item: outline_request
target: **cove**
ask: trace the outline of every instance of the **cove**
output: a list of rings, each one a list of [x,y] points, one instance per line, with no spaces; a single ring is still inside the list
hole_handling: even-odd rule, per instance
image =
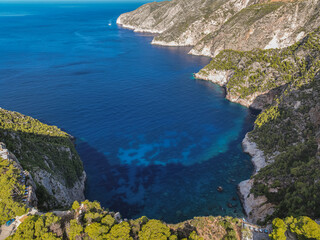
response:
[[[116,19],[120,14],[138,8],[138,4],[129,3],[29,4],[8,4],[0,3],[0,10],[0,91],[1,107],[30,115],[47,123],[57,125],[77,138],[77,148],[88,176],[86,194],[88,200],[98,200],[105,207],[113,211],[119,211],[126,218],[136,218],[144,215],[174,223],[198,216],[215,215],[228,215],[241,217],[243,213],[237,193],[237,183],[250,177],[252,170],[251,158],[242,152],[241,142],[246,132],[251,130],[254,117],[247,108],[230,102],[225,99],[223,89],[209,82],[193,79],[192,73],[197,72],[211,60],[207,58],[187,55],[188,48],[170,48],[151,45],[152,36],[133,32],[116,26]],[[224,190],[221,194],[217,190],[217,186],[223,186]]]

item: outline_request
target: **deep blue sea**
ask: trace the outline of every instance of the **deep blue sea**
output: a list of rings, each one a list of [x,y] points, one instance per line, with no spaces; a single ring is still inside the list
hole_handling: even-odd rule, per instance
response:
[[[242,209],[237,193],[237,183],[251,176],[252,166],[249,156],[241,152],[241,142],[246,132],[251,130],[254,117],[247,108],[230,102],[225,99],[223,89],[209,82],[193,79],[192,74],[198,71],[211,60],[207,58],[187,55],[188,48],[170,48],[150,45],[153,36],[131,32],[116,25],[116,19],[120,14],[138,8],[138,3],[25,4],[8,4],[0,3],[0,107],[30,115],[47,123],[56,125],[77,137],[77,148],[83,161],[88,176],[86,197],[91,200],[98,200],[105,207],[122,213],[123,217],[134,218],[144,215],[172,223],[203,215],[222,215],[243,216]],[[217,190],[218,185],[225,189],[221,194]],[[228,208],[227,203],[233,204],[234,208]]]

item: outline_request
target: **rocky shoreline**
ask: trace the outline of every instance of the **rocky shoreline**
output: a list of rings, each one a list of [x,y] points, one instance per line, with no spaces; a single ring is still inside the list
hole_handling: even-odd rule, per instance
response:
[[[259,220],[263,220],[266,216],[274,212],[274,206],[267,202],[267,198],[264,196],[260,196],[256,198],[250,192],[253,185],[253,180],[249,179],[243,181],[239,183],[238,187],[241,201],[245,212],[248,218],[248,221],[255,223]],[[267,164],[263,151],[259,150],[254,142],[249,139],[248,132],[242,142],[243,151],[251,156],[251,160],[254,166],[254,175],[262,168],[266,166]],[[208,72],[202,71],[194,74],[194,78],[209,81],[222,87],[226,87],[226,85],[233,74],[233,71],[219,71],[216,70]],[[251,107],[253,105],[253,101],[261,94],[256,94],[256,96],[253,96],[251,101],[246,101],[242,99],[237,98],[233,96],[226,91],[226,99],[232,102],[235,102],[247,107]],[[155,31],[145,30],[137,28],[133,26],[122,24],[121,17],[118,17],[117,23],[122,27],[134,30],[135,32],[139,32],[158,33]],[[163,42],[158,42],[153,39],[152,44],[157,44],[165,46],[180,46]],[[262,110],[259,107],[255,108],[253,109]]]
[[[158,34],[163,32],[161,31],[153,30],[155,31],[153,31],[149,29],[139,28],[138,28],[135,26],[128,24],[123,23],[121,17],[119,17],[116,22],[119,25],[121,25],[121,27],[132,30],[135,32],[146,33]]]
[[[238,187],[241,201],[243,206],[243,208],[248,217],[248,220],[254,223],[257,223],[257,221],[263,221],[267,215],[271,215],[274,211],[274,205],[267,202],[267,198],[264,196],[255,197],[251,192],[254,180],[252,179],[245,180],[239,183]],[[251,156],[251,160],[254,166],[254,171],[253,175],[257,174],[260,169],[264,168],[267,164],[266,158],[263,152],[258,148],[256,143],[250,140],[248,132],[242,142],[243,151]]]
[[[141,31],[158,34],[153,39],[152,44],[166,46],[193,46],[188,54],[216,57],[211,63],[194,75],[195,78],[210,81],[225,88],[226,96],[229,101],[234,102],[255,110],[263,110],[271,106],[277,105],[280,101],[277,96],[285,95],[288,81],[281,78],[288,77],[285,72],[290,68],[285,66],[281,69],[278,67],[284,59],[279,60],[280,56],[271,51],[259,53],[257,49],[284,48],[295,44],[320,26],[319,14],[320,0],[288,1],[284,0],[278,1],[251,0],[245,1],[229,0],[219,5],[211,4],[211,1],[172,1],[146,4],[131,12],[122,14],[117,20],[118,24],[136,31]],[[274,212],[274,205],[268,202],[265,196],[254,197],[251,191],[254,181],[254,177],[260,170],[272,162],[273,157],[279,153],[277,147],[271,152],[271,156],[266,157],[262,151],[258,149],[257,145],[247,134],[243,141],[243,151],[251,156],[255,170],[251,179],[239,183],[239,192],[241,196],[243,207],[250,221],[254,222],[263,221],[266,217]],[[228,49],[233,50],[232,52],[224,51],[225,54],[217,55],[222,51]],[[296,54],[304,56],[305,52],[297,50]],[[263,182],[268,185],[272,180]],[[282,52],[283,56],[291,54]],[[278,60],[277,65],[272,65]]]
[[[274,212],[274,205],[270,204],[265,196],[254,197],[254,196],[251,192],[254,180],[253,179],[249,179],[243,181],[238,184],[238,193],[239,193],[243,208],[248,218],[248,222],[256,223],[259,221],[263,221],[266,217]],[[248,132],[242,142],[243,152],[249,154],[254,168],[253,176],[259,172],[263,168],[269,164],[265,156],[263,151],[258,148],[256,143],[250,139]],[[233,71],[222,71],[214,70],[210,71],[202,70],[194,75],[195,78],[211,82],[225,88],[229,80],[233,76]],[[244,106],[249,107],[256,110],[262,110],[265,103],[265,99],[261,99],[256,101],[260,96],[269,93],[255,93],[249,100],[247,99],[245,100],[232,95],[226,89],[226,99],[232,102],[238,103]],[[269,95],[273,95],[271,91]]]
[[[258,220],[264,220],[266,216],[272,214],[274,211],[274,206],[267,202],[267,198],[264,196],[260,196],[256,198],[254,196],[251,192],[251,189],[253,185],[253,179],[249,179],[243,181],[239,183],[238,187],[239,193],[243,208],[250,222],[257,223]],[[263,151],[258,148],[256,143],[251,140],[248,132],[242,142],[243,151],[251,156],[251,160],[254,166],[254,170],[253,175],[257,174],[261,169],[268,165],[266,158]],[[226,85],[233,74],[233,71],[222,71],[214,70],[210,71],[202,70],[194,75],[195,78],[203,80],[210,81],[222,87],[226,87]],[[226,99],[232,102],[235,102],[247,107],[251,107],[254,109],[261,110],[260,104],[256,104],[256,107],[252,107],[253,103],[256,98],[263,94],[256,93],[250,101],[238,98],[232,95],[226,91]]]

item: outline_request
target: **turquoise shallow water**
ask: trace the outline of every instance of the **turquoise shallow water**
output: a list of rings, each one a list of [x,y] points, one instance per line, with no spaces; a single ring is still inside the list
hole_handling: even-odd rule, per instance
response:
[[[133,32],[116,26],[116,19],[122,13],[135,9],[139,5],[131,3],[52,4],[0,4],[0,93],[1,107],[25,113],[48,123],[57,125],[77,137],[77,147],[88,175],[86,195],[88,199],[100,201],[102,205],[112,210],[121,212],[124,217],[131,218],[146,215],[151,218],[158,218],[171,222],[176,222],[201,215],[225,215],[242,216],[242,211],[236,188],[238,182],[248,178],[252,171],[251,159],[241,151],[241,142],[246,132],[251,129],[254,117],[249,110],[237,104],[231,103],[224,99],[223,89],[209,82],[193,79],[192,74],[199,70],[209,62],[208,58],[187,55],[188,48],[169,48],[150,45],[153,36]],[[216,188],[221,185],[225,189],[223,193],[218,193]],[[227,203],[233,204],[234,208],[228,208]]]

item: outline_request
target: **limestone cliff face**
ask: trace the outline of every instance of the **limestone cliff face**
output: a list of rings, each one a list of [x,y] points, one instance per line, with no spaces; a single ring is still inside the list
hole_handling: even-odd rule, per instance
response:
[[[8,148],[17,158],[22,168],[30,173],[30,179],[33,179],[35,192],[38,200],[35,205],[46,210],[58,207],[70,207],[75,200],[82,201],[85,199],[84,192],[86,176],[82,163],[75,149],[73,142],[73,138],[69,135],[56,127],[44,124],[37,120],[19,113],[5,110],[0,108],[0,140],[6,144]]]
[[[225,49],[242,50],[251,50],[257,48],[265,49],[286,47],[302,39],[306,34],[319,26],[320,0],[285,1],[243,0],[230,0],[226,1],[220,0],[172,0],[174,1],[155,2],[144,5],[132,12],[122,14],[118,19],[117,23],[123,26],[137,31],[155,33],[157,34],[152,42],[154,44],[169,46],[194,46],[189,54],[211,56],[215,56],[221,51]]]
[[[215,70],[209,71],[204,70],[199,72],[194,75],[196,77],[194,78],[210,81],[223,87],[225,87],[228,82],[232,76],[233,75],[233,71],[231,70],[219,70],[213,69]]]
[[[45,200],[42,207],[49,209],[52,209],[60,206],[65,207],[70,207],[75,200],[80,201],[86,200],[84,194],[85,186],[86,174],[83,170],[82,176],[76,181],[72,187],[68,187],[65,181],[58,177],[53,174],[41,169],[32,172],[35,181],[39,185],[43,186],[48,194],[51,196],[50,199]]]
[[[265,196],[261,196],[255,197],[251,190],[254,182],[254,178],[248,180],[242,181],[238,186],[240,195],[244,210],[245,211],[249,221],[256,223],[257,221],[261,221],[265,220],[266,216],[270,215],[274,212],[275,208],[274,204],[268,202],[268,200]],[[258,150],[257,144],[251,140],[247,134],[242,143],[243,148],[244,152],[248,153],[252,158],[252,162],[254,166],[254,175],[258,173],[261,169],[268,165],[268,163],[264,154],[259,148]]]
[[[231,0],[227,1],[221,0],[194,0],[190,1],[184,0],[172,0],[174,1],[155,2],[143,5],[143,6],[132,12],[123,14],[118,18],[117,23],[136,31],[143,32],[158,33],[152,43],[155,44],[170,46],[189,46],[194,45],[207,35],[218,30],[224,22],[225,22],[236,13],[248,5],[255,2],[251,0]]]
[[[257,48],[263,49],[278,48],[283,48],[291,45],[305,37],[307,33],[317,28],[320,24],[319,12],[320,8],[320,1],[314,0],[305,0],[307,1],[283,2],[276,2],[252,5],[240,11],[227,21],[219,30],[208,35],[196,44],[190,53],[197,55],[204,55],[214,57],[222,50],[229,49],[245,51]]]

